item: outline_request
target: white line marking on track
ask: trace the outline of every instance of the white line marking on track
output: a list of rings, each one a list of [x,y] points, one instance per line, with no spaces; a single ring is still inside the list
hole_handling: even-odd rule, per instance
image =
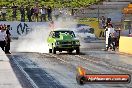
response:
[[[27,79],[27,81],[28,79],[31,84],[33,88],[39,88],[30,77],[23,69],[15,59],[14,55],[13,57],[12,55],[13,59],[14,62],[17,66]]]

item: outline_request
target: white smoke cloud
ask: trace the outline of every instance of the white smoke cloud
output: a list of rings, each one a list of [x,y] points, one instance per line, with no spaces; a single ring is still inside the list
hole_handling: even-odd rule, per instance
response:
[[[45,26],[38,26],[40,27],[37,26],[33,29],[34,30],[25,36],[21,37],[17,40],[15,44],[16,46],[14,50],[16,52],[37,52],[44,53],[48,52],[48,49],[47,38],[50,31],[51,30],[46,29]]]
[[[48,48],[47,39],[49,34],[51,30],[51,29],[46,26],[47,25],[43,25],[37,26],[37,25],[32,29],[34,30],[25,36],[19,38],[13,46],[15,46],[15,49],[14,47],[13,52],[35,52],[44,53],[48,53]],[[59,28],[71,28],[69,29],[74,30],[76,26],[77,23],[74,19],[74,18],[69,15],[70,16],[65,15],[67,16],[62,15],[56,20],[54,20],[54,24],[56,29]]]

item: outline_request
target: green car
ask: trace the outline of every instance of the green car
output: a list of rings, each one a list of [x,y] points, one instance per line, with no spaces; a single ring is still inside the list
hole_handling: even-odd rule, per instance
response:
[[[73,31],[64,29],[60,29],[60,30],[51,31],[47,40],[49,48],[49,53],[57,54],[56,53],[56,51],[62,52],[63,51],[68,51],[66,52],[71,53],[75,50],[76,50],[76,54],[79,54],[80,52],[80,44],[79,40],[75,37],[75,35]]]

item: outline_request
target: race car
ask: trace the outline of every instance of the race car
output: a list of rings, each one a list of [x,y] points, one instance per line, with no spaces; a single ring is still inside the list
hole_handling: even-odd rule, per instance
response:
[[[56,53],[56,51],[62,52],[63,51],[68,51],[66,52],[71,53],[75,50],[76,50],[76,54],[79,54],[80,52],[80,43],[79,39],[77,39],[73,31],[69,30],[64,28],[63,30],[63,28],[58,30],[52,31],[51,31],[47,40],[49,48],[49,53],[57,54]]]

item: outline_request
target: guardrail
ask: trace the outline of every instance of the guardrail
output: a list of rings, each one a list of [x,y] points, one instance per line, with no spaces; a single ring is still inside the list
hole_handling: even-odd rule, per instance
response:
[[[103,2],[103,5],[127,5],[131,2]]]

